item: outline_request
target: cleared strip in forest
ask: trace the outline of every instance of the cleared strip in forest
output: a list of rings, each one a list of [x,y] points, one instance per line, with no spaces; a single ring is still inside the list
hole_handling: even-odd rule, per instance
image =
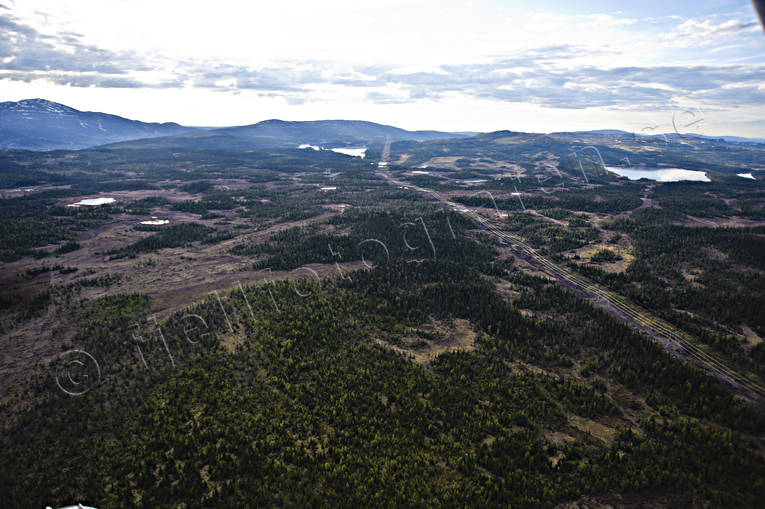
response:
[[[542,255],[516,235],[503,231],[490,219],[476,212],[448,200],[432,190],[394,179],[386,169],[387,161],[383,159],[378,167],[379,174],[389,183],[411,189],[430,196],[441,204],[466,216],[499,238],[502,242],[516,250],[526,259],[533,262],[543,271],[558,281],[590,298],[594,304],[621,319],[638,332],[645,333],[671,354],[679,359],[688,361],[720,380],[765,411],[765,388],[760,381],[752,378],[742,371],[732,366],[725,360],[702,348],[693,337],[654,315],[620,295],[584,277],[556,264]],[[686,355],[679,355],[677,351],[681,351]]]

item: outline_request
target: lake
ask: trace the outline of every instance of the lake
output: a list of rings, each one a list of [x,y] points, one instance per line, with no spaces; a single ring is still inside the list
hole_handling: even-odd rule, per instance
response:
[[[114,203],[116,200],[113,198],[94,198],[90,199],[84,199],[76,203],[71,204],[67,205],[71,207],[88,206],[94,206],[107,204]]]
[[[331,148],[332,151],[338,153],[351,156],[356,157],[364,158],[367,148],[363,147],[364,148]]]
[[[304,149],[310,149],[319,151],[322,150],[330,150],[334,152],[356,157],[364,158],[367,149],[366,147],[352,148],[353,147],[345,148],[341,148],[339,147],[326,149],[328,148],[313,145],[309,144],[302,144],[297,148]]]
[[[627,168],[606,166],[606,170],[621,176],[626,177],[630,180],[637,180],[644,178],[660,182],[694,181],[711,182],[705,172],[678,168],[650,167],[633,167]]]

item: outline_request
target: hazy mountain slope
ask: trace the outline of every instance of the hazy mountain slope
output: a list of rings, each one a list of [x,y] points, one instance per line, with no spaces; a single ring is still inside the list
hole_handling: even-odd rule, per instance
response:
[[[395,127],[366,121],[350,120],[326,120],[297,122],[272,119],[251,125],[219,129],[217,132],[250,138],[271,138],[286,143],[332,143],[342,140],[365,142],[372,140],[382,140],[389,138],[396,140],[411,140],[422,141],[465,136],[453,133],[434,131],[409,131]]]
[[[133,139],[173,135],[192,132],[193,128],[184,127],[174,123],[146,123],[108,114],[96,112],[83,112],[61,104],[41,99],[30,99],[17,102],[0,102],[0,149],[52,150],[59,149],[78,149]]]
[[[185,148],[199,147],[204,148],[253,149],[275,147],[296,147],[302,144],[330,147],[367,146],[384,143],[387,138],[393,141],[428,141],[432,140],[467,137],[470,133],[455,133],[435,131],[409,131],[395,127],[366,121],[348,120],[290,121],[271,119],[250,125],[220,128],[194,134],[133,141],[111,145],[110,148]]]

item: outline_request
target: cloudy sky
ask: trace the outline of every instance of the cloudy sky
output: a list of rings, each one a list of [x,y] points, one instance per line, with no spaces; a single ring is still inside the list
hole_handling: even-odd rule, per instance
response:
[[[240,125],[270,118],[301,120],[327,118],[365,119],[411,128],[484,131],[503,129],[545,132],[576,129],[617,128],[638,132],[671,131],[674,127],[706,133],[765,137],[765,36],[749,1],[702,0],[618,2],[592,0],[535,2],[450,0],[303,1],[87,0],[0,0],[0,101],[42,97],[85,110],[103,111],[145,121],[175,121],[189,125]]]

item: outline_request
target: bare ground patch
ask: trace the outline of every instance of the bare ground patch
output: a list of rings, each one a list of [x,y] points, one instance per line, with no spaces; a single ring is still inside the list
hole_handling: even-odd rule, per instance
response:
[[[599,440],[609,446],[613,445],[617,432],[616,428],[608,426],[599,422],[583,417],[575,415],[569,415],[569,425],[582,432]]]
[[[386,347],[391,348],[410,357],[418,364],[427,364],[444,352],[457,351],[473,351],[476,347],[476,340],[477,334],[468,320],[460,319],[454,319],[451,324],[432,319],[429,323],[423,324],[409,331],[401,340],[399,344],[393,344],[378,338],[376,342]]]
[[[749,327],[744,325],[741,328],[743,332],[743,335],[746,341],[745,345],[750,348],[755,346],[763,342],[763,338],[761,337],[753,330]]]
[[[589,244],[572,252],[580,257],[580,262],[585,262],[602,270],[609,273],[619,273],[624,272],[635,259],[634,255],[631,254],[630,249],[622,245],[618,244],[599,243],[597,244]],[[592,257],[602,249],[608,249],[621,257],[621,259],[610,262],[593,262]]]

